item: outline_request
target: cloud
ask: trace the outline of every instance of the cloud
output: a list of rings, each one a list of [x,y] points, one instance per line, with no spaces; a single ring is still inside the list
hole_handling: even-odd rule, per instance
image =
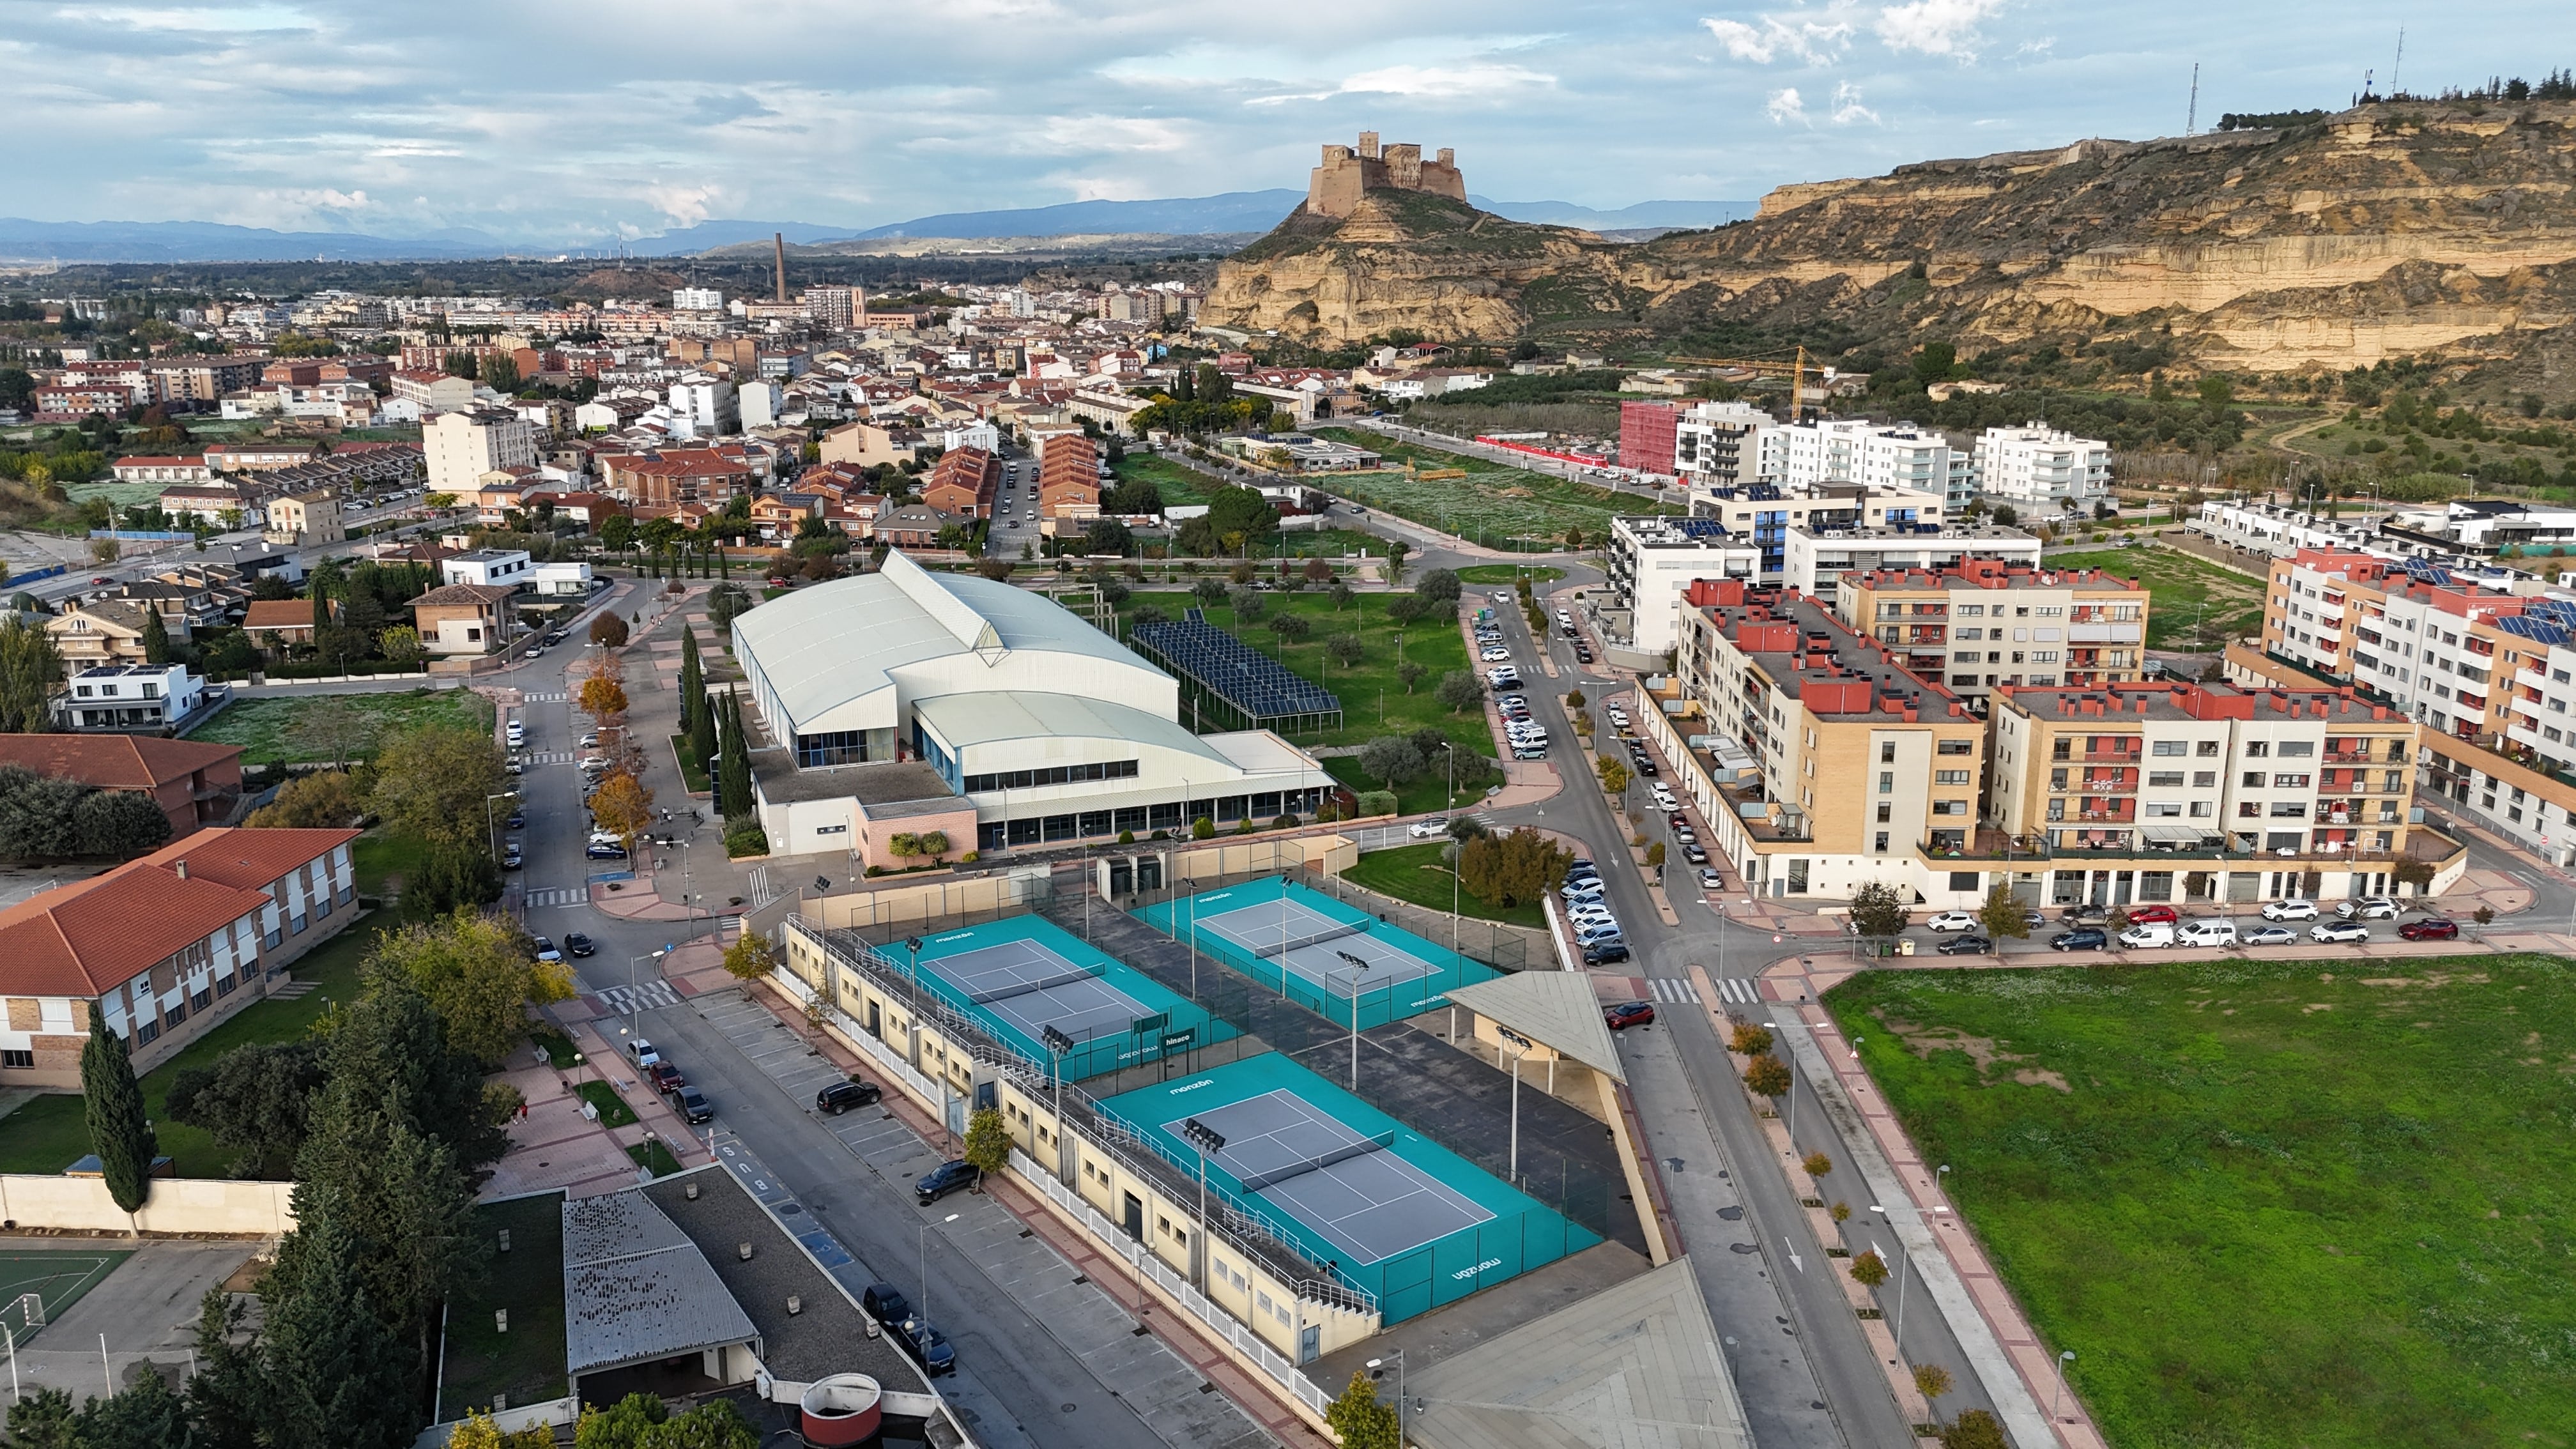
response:
[[[1913,51],[1971,62],[1976,58],[1976,48],[1983,40],[1977,26],[2001,12],[2005,0],[1915,0],[1883,9],[1872,26],[1883,43],[1896,52]]]
[[[1790,56],[1810,65],[1833,64],[1847,49],[1854,26],[1841,19],[1816,20],[1764,14],[1758,26],[1731,19],[1705,18],[1700,23],[1724,46],[1732,58],[1766,65],[1783,56]]]
[[[1395,65],[1351,76],[1339,85],[1334,94],[1381,94],[1447,100],[1478,99],[1509,91],[1553,87],[1557,78],[1516,64],[1469,63],[1451,66]]]
[[[1791,86],[1772,93],[1766,103],[1765,112],[1775,124],[1787,124],[1793,121],[1803,125],[1810,123],[1798,90]]]
[[[650,204],[673,224],[680,227],[692,226],[709,219],[725,197],[724,189],[714,185],[691,186],[654,184],[644,188],[643,195]]]
[[[1861,93],[1858,87],[1847,80],[1837,83],[1833,97],[1834,108],[1831,114],[1831,121],[1837,125],[1847,125],[1864,122],[1874,125],[1882,123],[1878,114],[1861,104]]]
[[[1048,117],[1037,133],[1051,150],[1061,152],[1169,153],[1181,150],[1190,143],[1182,128],[1167,121],[1134,117],[1091,115]]]

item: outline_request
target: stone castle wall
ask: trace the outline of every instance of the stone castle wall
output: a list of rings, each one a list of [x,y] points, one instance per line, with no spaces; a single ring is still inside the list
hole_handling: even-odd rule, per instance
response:
[[[1441,148],[1432,160],[1424,161],[1419,144],[1393,143],[1381,148],[1377,132],[1362,132],[1357,146],[1323,145],[1320,165],[1311,172],[1307,209],[1313,215],[1342,218],[1350,215],[1365,192],[1372,189],[1398,189],[1428,192],[1462,202],[1467,199],[1462,175],[1455,164],[1453,148]]]

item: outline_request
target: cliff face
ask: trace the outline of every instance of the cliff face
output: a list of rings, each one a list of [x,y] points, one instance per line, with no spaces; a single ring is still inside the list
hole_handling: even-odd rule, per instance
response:
[[[1284,333],[1356,338],[1402,325],[1445,338],[1672,336],[1711,322],[1828,324],[1845,335],[1903,346],[1922,334],[1982,345],[2166,335],[2181,358],[2207,367],[2255,370],[2344,367],[2424,353],[2538,366],[2557,392],[2576,384],[2539,359],[2569,355],[2567,339],[2535,345],[2576,320],[2576,103],[2510,105],[2373,105],[2288,132],[2242,132],[2142,143],[2086,141],[2055,150],[1913,164],[1883,177],[1780,187],[1751,222],[1621,247],[1562,232],[1509,259],[1468,251],[1435,259],[1408,236],[1360,244],[1340,235],[1279,233],[1223,268],[1208,310],[1214,320],[1256,316]],[[1255,297],[1292,294],[1309,309],[1252,306]]]

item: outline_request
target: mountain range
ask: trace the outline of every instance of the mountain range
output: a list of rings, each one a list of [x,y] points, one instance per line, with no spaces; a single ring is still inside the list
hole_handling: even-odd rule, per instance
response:
[[[1190,198],[1075,202],[1032,208],[936,214],[864,229],[835,224],[743,219],[710,220],[625,244],[628,256],[673,257],[768,241],[780,233],[793,245],[900,238],[981,239],[1068,236],[1239,236],[1266,232],[1297,208],[1305,193],[1283,188]],[[575,251],[598,256],[599,244],[517,245],[470,228],[449,228],[417,236],[389,237],[357,232],[280,231],[205,222],[52,222],[0,217],[0,259],[94,263],[448,260]],[[1711,227],[1752,214],[1750,202],[1652,200],[1609,212],[1558,201],[1500,202],[1478,197],[1475,206],[1511,220],[1605,231]]]

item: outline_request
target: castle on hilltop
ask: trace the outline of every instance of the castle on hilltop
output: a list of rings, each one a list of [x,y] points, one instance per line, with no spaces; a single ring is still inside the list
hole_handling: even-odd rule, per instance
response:
[[[1335,218],[1348,217],[1366,190],[1391,188],[1426,192],[1463,202],[1467,199],[1462,175],[1455,165],[1453,148],[1441,148],[1432,161],[1424,162],[1420,145],[1399,142],[1381,148],[1376,132],[1361,132],[1357,147],[1324,144],[1320,165],[1311,172],[1306,208],[1312,214]]]

